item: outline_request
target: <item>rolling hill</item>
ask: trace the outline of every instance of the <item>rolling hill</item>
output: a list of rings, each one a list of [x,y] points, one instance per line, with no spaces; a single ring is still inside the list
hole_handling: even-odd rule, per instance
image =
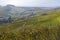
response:
[[[11,23],[0,25],[0,39],[3,40],[60,40],[60,30],[59,32],[60,28],[60,12],[59,11],[55,11],[47,15],[41,16],[35,16],[30,18],[26,18],[22,20],[23,19],[19,19]]]
[[[0,40],[60,40],[60,30],[59,32],[60,28],[60,7],[58,8],[42,7],[17,7],[13,5],[9,5],[5,6],[0,6]],[[1,23],[2,23],[2,24],[1,25]]]
[[[0,16],[5,18],[11,16],[13,18],[23,18],[26,17],[24,18],[28,17],[26,18],[33,16],[39,16],[48,12],[48,10],[53,10],[55,8],[45,7],[17,7],[13,5],[8,5],[4,6],[0,6]]]

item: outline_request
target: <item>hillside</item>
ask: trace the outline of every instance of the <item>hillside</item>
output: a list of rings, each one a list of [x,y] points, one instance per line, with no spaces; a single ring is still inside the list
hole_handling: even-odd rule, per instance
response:
[[[4,17],[5,18],[11,16],[11,17],[16,19],[17,18],[25,18],[23,17],[27,18],[26,17],[28,18],[32,16],[42,16],[40,15],[44,14],[48,12],[48,10],[53,10],[55,8],[43,7],[17,7],[13,5],[7,5],[5,6],[0,6],[0,17]]]
[[[60,28],[60,12],[58,11],[54,11],[56,12],[53,12],[50,14],[42,16],[36,16],[31,18],[27,18],[23,19],[24,20],[19,19],[11,23],[0,25],[0,39],[3,40],[60,40],[60,30],[59,32]]]
[[[14,21],[18,19],[22,19],[29,18],[37,16],[42,16],[50,14],[56,11],[57,12],[59,12],[60,10],[60,8],[47,7],[19,7],[12,5],[8,5],[4,6],[0,6],[0,25],[3,24],[9,23],[8,20],[9,22],[8,18],[11,17],[11,22],[13,20]]]

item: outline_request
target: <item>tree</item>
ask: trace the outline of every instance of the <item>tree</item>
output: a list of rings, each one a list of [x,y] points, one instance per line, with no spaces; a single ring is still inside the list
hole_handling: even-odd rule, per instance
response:
[[[8,22],[12,22],[13,20],[11,17],[11,15],[8,19]]]

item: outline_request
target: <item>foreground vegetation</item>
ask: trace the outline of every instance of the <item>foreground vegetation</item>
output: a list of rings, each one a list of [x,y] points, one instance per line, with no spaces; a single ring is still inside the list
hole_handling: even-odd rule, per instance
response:
[[[23,20],[19,20],[21,19],[15,21],[15,22],[10,23],[6,24],[0,26],[0,40],[60,40],[60,12],[56,12],[54,13],[42,16],[33,17],[31,18],[27,18]]]

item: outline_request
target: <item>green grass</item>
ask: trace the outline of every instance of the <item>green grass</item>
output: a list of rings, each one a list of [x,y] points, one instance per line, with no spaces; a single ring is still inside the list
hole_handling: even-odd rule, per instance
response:
[[[14,22],[6,24],[0,26],[0,40],[60,40],[60,30],[59,32],[60,28],[60,13],[58,12],[54,12],[54,13],[43,16],[38,16],[30,18],[27,18],[23,20],[17,20]]]

